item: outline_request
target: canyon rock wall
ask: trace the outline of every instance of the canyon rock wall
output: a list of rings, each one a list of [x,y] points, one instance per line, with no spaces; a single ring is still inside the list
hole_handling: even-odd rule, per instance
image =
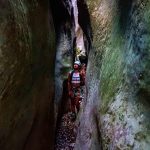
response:
[[[44,0],[12,0],[14,1],[6,0],[0,0],[0,73],[0,136],[0,150],[20,150],[25,149],[30,150],[53,149],[53,144],[54,130],[53,126],[54,122],[53,106],[54,82],[54,62],[55,50],[54,43],[55,39],[53,21],[48,1]]]
[[[72,5],[70,1],[58,0],[52,0],[51,3],[52,9],[52,13],[54,17],[54,22],[56,34],[56,50],[55,69],[55,98],[54,102],[55,108],[55,118],[58,118],[58,121],[61,116],[61,115],[67,111],[69,107],[67,103],[68,101],[67,81],[68,74],[72,69],[73,60],[74,54],[73,50],[74,34],[74,24],[73,13],[72,9],[73,9]]]
[[[128,1],[94,0],[96,1],[86,0],[90,13],[93,32],[93,45],[89,55],[86,82],[87,96],[84,101],[85,101],[83,112],[80,117],[80,122],[76,145],[77,150],[84,148],[89,149],[100,149],[100,145],[102,145],[103,149],[109,149],[113,150],[120,149],[130,149],[135,150],[139,149],[144,150],[148,150],[150,145],[150,105],[149,101],[150,89],[150,78],[149,80],[150,72],[150,28],[149,30],[150,22],[150,13],[149,9],[150,5],[150,1],[142,0],[132,1],[126,0]]]

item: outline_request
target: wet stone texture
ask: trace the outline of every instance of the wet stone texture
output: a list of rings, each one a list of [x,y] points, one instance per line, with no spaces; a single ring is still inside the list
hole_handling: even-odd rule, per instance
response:
[[[150,89],[149,71],[150,63],[150,27],[150,13],[149,9],[150,5],[150,0],[125,1],[97,0],[87,0],[88,7],[90,13],[93,32],[93,46],[89,54],[86,80],[87,82],[86,87],[87,91],[86,100],[81,116],[79,130],[75,147],[78,150],[82,149],[91,150],[99,150],[97,142],[96,134],[100,133],[101,136],[102,146],[104,150],[150,150],[150,105],[149,101]],[[91,132],[91,136],[85,140],[83,145],[82,139]],[[96,129],[93,124],[98,124]],[[86,130],[86,127],[91,130]],[[87,148],[80,148],[83,146]]]
[[[0,70],[0,150],[41,150],[53,148],[53,144],[54,128],[53,102],[52,100],[54,92],[54,65],[53,65],[55,53],[55,43],[54,45],[55,37],[52,16],[51,11],[49,9],[47,0],[36,0],[32,1],[24,0],[0,0]]]

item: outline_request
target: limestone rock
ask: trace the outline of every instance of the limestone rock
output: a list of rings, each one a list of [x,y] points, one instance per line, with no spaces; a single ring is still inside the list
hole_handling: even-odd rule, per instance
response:
[[[55,53],[54,44],[55,37],[52,16],[48,6],[48,1],[44,0],[24,1],[26,0],[0,0],[0,73],[0,150],[20,150],[25,149],[29,150],[53,149],[53,132],[54,130],[53,125],[54,121],[53,108],[53,101],[52,101],[54,90],[53,86],[54,72],[54,67],[53,65]]]
[[[109,149],[113,150],[120,149],[130,149],[135,150],[139,149],[148,150],[150,146],[150,119],[149,115],[150,111],[150,105],[149,101],[150,89],[149,85],[150,81],[149,77],[150,75],[149,69],[150,65],[150,52],[149,45],[150,34],[149,30],[150,22],[150,12],[148,8],[150,7],[150,1],[143,0],[133,1],[126,1],[96,0],[86,0],[90,13],[93,32],[93,47],[90,51],[88,60],[87,77],[86,82],[87,80],[87,97],[83,114],[81,114],[80,131],[77,136],[76,148],[78,149],[83,146],[82,140],[84,135],[88,134],[89,130],[92,135],[87,141],[85,139],[84,145],[88,149],[98,149],[98,148],[102,140],[102,145],[103,149]],[[95,138],[99,132],[102,135],[97,146],[97,138]],[[93,96],[94,88],[97,92],[96,97]],[[97,123],[97,129],[93,128]]]

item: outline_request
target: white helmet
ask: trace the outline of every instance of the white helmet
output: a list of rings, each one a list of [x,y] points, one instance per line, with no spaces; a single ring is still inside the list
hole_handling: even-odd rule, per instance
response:
[[[80,61],[75,61],[74,64],[77,64],[78,66],[82,66],[81,65]]]

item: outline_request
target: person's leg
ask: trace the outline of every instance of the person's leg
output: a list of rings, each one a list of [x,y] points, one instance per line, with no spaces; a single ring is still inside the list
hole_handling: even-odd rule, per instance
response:
[[[80,97],[77,97],[76,100],[76,107],[78,113],[80,109],[80,102],[79,104]]]
[[[76,96],[75,100],[76,98],[75,102],[76,102],[75,106],[76,105],[77,112],[79,112],[80,108],[80,104],[79,100],[80,102],[81,89],[79,87],[77,90]]]
[[[71,113],[72,111],[71,116],[71,120],[74,121],[75,121],[76,117],[75,108],[76,107],[75,100],[73,97],[71,100]]]

